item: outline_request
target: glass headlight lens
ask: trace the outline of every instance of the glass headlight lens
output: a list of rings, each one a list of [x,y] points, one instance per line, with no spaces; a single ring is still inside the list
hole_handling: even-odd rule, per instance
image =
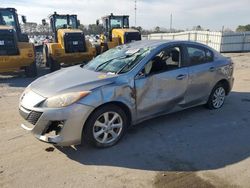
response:
[[[68,93],[52,97],[49,98],[44,101],[41,105],[41,107],[50,108],[59,108],[68,106],[76,102],[82,98],[86,96],[91,92],[89,91],[85,91],[81,92],[76,92]]]

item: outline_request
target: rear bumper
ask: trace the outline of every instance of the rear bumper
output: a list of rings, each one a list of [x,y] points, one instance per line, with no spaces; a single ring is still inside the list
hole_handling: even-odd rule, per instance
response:
[[[82,135],[82,130],[85,123],[88,117],[94,108],[92,107],[80,104],[74,104],[67,107],[58,109],[26,109],[20,105],[19,110],[20,114],[26,121],[20,126],[28,131],[32,132],[35,136],[39,140],[57,145],[62,146],[76,145],[81,143]],[[58,127],[54,126],[58,123]]]

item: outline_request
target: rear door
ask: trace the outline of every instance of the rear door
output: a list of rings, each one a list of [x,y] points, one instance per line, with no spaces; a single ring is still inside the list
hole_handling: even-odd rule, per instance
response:
[[[211,90],[213,86],[216,75],[216,68],[212,51],[208,49],[201,46],[195,45],[187,45],[186,48],[186,52],[188,56],[188,70],[189,78],[186,99],[186,105],[188,106],[192,106],[201,103],[206,102],[207,99],[210,94]]]

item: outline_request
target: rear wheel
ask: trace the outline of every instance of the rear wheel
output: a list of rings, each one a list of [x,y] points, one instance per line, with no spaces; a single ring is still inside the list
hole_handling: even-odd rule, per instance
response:
[[[209,99],[207,103],[207,107],[210,109],[218,109],[222,107],[224,103],[226,96],[226,91],[225,87],[221,84],[217,84],[213,89],[210,95]]]
[[[96,44],[95,46],[96,52],[96,56],[100,55],[101,53],[101,45],[100,44]]]
[[[37,68],[35,60],[33,63],[26,67],[25,68],[25,75],[28,77],[36,77],[37,75]]]
[[[44,62],[46,67],[49,67],[50,64],[49,60],[48,49],[47,45],[44,45],[43,50],[43,54]]]
[[[95,146],[104,148],[105,147],[109,147],[115,145],[123,136],[126,131],[127,127],[127,123],[128,123],[126,115],[123,110],[119,107],[115,105],[108,105],[103,107],[102,107],[94,112],[90,117],[86,123],[84,129],[83,134],[83,138],[87,143]]]
[[[61,67],[60,63],[59,63],[55,61],[50,57],[48,57],[49,62],[50,72],[53,72],[59,70]]]
[[[106,52],[108,49],[108,44],[105,42],[103,45],[103,52]]]

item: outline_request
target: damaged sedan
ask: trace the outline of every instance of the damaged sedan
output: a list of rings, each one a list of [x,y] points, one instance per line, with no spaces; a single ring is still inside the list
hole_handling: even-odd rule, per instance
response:
[[[140,41],[114,48],[100,55],[85,65],[79,65],[63,69],[45,76],[41,77],[30,84],[25,90],[20,98],[19,111],[24,120],[22,127],[27,130],[32,132],[39,140],[62,146],[77,145],[77,144],[86,143],[99,147],[107,147],[112,146],[118,142],[124,135],[129,126],[134,125],[147,119],[192,107],[200,105],[205,105],[211,109],[218,109],[222,107],[226,97],[232,89],[233,81],[233,62],[209,47],[195,42],[183,41],[160,41]]]

